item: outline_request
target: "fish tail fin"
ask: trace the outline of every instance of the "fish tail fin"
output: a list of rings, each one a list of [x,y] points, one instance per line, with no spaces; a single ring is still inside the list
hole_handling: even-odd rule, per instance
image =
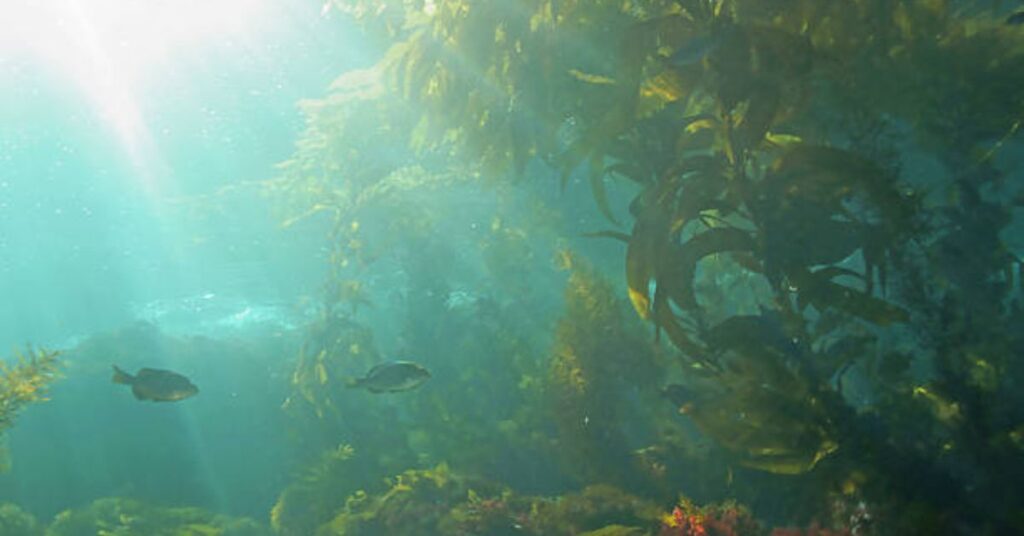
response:
[[[124,371],[117,366],[113,364],[113,369],[114,371],[112,379],[113,382],[119,384],[131,384],[134,379],[134,377]]]

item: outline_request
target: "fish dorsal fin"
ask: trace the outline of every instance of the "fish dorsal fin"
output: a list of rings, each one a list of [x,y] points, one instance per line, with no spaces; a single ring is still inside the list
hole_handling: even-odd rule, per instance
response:
[[[377,373],[384,368],[392,365],[397,362],[382,362],[370,368],[365,377],[373,377]]]
[[[113,365],[113,369],[114,371],[112,379],[113,382],[119,384],[132,384],[135,378],[130,374],[121,369],[117,365]]]
[[[176,372],[164,369],[142,368],[136,374],[136,379],[142,379],[153,378],[163,380],[170,378],[176,378],[180,377],[184,378],[184,376]]]
[[[365,377],[370,378],[374,376],[382,370],[394,367],[406,367],[423,368],[419,365],[411,361],[403,360],[392,360],[379,363],[370,368]]]

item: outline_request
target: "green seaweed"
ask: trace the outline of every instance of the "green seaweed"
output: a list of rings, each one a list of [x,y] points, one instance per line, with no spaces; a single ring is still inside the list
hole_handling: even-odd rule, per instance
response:
[[[542,500],[538,502],[532,517],[532,522],[539,534],[577,534],[602,530],[613,531],[655,527],[660,517],[661,511],[657,504],[646,500],[609,485],[595,485],[584,488],[578,492],[565,494],[553,500]]]
[[[28,348],[24,353],[15,350],[14,363],[0,362],[0,432],[12,426],[17,413],[29,404],[46,400],[46,389],[57,379],[59,364],[58,357],[61,352],[51,352],[41,349]]]
[[[355,482],[350,478],[354,472],[348,462],[355,452],[349,445],[341,445],[338,447],[324,452],[316,463],[306,469],[282,492],[270,513],[270,523],[275,533],[285,536],[298,536],[312,534],[318,526],[331,519],[342,503],[342,499],[354,491]]]
[[[32,515],[22,510],[16,505],[9,503],[2,503],[0,506],[0,533],[9,536],[43,536],[44,532],[44,527],[40,525]]]
[[[625,385],[657,381],[658,369],[654,351],[639,333],[630,329],[622,314],[621,302],[616,298],[613,288],[590,267],[576,260],[565,290],[565,310],[556,330],[547,387],[551,415],[557,427],[558,452],[563,458],[563,462],[583,483],[608,482],[628,489],[651,486],[637,466],[630,440],[622,430],[623,420],[634,417],[635,409],[621,394]]]
[[[317,536],[342,535],[394,534],[398,536],[419,534],[423,535],[438,534],[437,529],[438,524],[449,508],[468,493],[468,488],[460,478],[452,475],[445,465],[433,469],[419,471],[413,470],[407,471],[391,480],[389,489],[378,495],[371,495],[361,491],[350,496],[341,511],[332,519],[317,529]]]
[[[48,388],[59,376],[60,361],[58,359],[60,352],[53,352],[29,347],[24,352],[14,351],[14,363],[0,361],[0,440],[3,439],[4,432],[12,426],[18,413],[31,404],[45,401]],[[6,442],[0,441],[0,474],[10,469],[10,458]]]
[[[729,463],[792,477],[816,502],[861,475],[851,487],[878,500],[947,515],[982,531],[1009,532],[1019,524],[1020,414],[1020,363],[1021,259],[1007,244],[1017,193],[993,157],[1018,134],[1024,87],[1024,37],[986,2],[857,0],[840,4],[807,0],[640,1],[412,2],[337,0],[331,4],[359,16],[368,32],[392,46],[379,65],[341,81],[332,96],[309,107],[311,129],[287,169],[287,191],[312,194],[314,209],[340,214],[338,242],[347,259],[362,259],[367,243],[349,237],[351,200],[412,161],[429,162],[427,176],[462,170],[470,181],[519,185],[523,176],[547,177],[571,195],[587,196],[609,220],[631,199],[628,230],[596,233],[626,241],[622,292],[639,316],[676,350],[669,363],[651,367],[652,343],[624,328],[610,291],[579,272],[571,274],[566,313],[556,329],[546,390],[548,408],[523,411],[530,421],[506,427],[542,442],[536,415],[548,412],[555,425],[553,448],[579,483],[613,482],[632,491],[658,488],[639,474],[624,433],[624,385],[634,386],[659,430],[694,426],[728,453]],[[675,404],[688,417],[672,420],[653,409],[658,389],[677,380],[686,396]],[[693,454],[663,431],[643,443],[662,459]],[[935,161],[942,171],[935,178],[906,161],[921,156]],[[513,233],[494,239],[514,255],[529,256]],[[417,286],[450,290],[443,270],[425,270],[434,281]],[[373,165],[380,146],[396,152],[383,171]],[[475,439],[487,435],[466,419],[458,431]],[[520,290],[531,276],[508,271],[509,285]],[[396,205],[381,220],[423,213]],[[434,345],[443,337],[423,331],[420,340]],[[721,287],[741,287],[742,301]],[[610,181],[629,180],[632,194]],[[573,188],[589,178],[590,192]],[[438,407],[452,416],[450,399]]]

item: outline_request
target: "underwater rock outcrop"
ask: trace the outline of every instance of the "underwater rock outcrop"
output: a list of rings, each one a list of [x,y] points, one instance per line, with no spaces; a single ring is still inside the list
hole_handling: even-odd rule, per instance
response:
[[[521,495],[499,485],[452,472],[445,464],[432,469],[407,471],[389,481],[389,487],[381,493],[371,494],[361,490],[354,493],[347,500],[344,507],[333,519],[315,529],[316,536],[364,535],[425,536],[434,535],[455,536],[484,535],[493,536],[514,535],[537,536],[547,535],[636,536],[652,534],[661,516],[661,509],[655,504],[607,485],[597,485],[556,498]]]
[[[351,536],[566,536],[829,536],[874,535],[874,513],[863,502],[835,501],[836,507],[823,522],[813,521],[804,528],[774,528],[759,521],[747,507],[733,501],[715,502],[701,506],[683,497],[673,509],[667,511],[664,505],[632,494],[610,485],[598,484],[557,496],[537,496],[518,493],[500,484],[461,474],[443,464],[431,469],[406,471],[388,481],[379,492],[356,491],[350,495],[333,518],[320,524],[311,523],[309,517],[301,528],[295,524],[300,518],[293,515],[287,525],[275,520],[275,529],[280,535]],[[297,504],[293,513],[301,513],[301,504]]]
[[[270,536],[272,532],[251,519],[218,515],[198,508],[188,507],[162,507],[147,504],[137,500],[122,498],[103,498],[86,507],[66,511],[57,515],[53,523],[46,531],[46,536],[95,536],[99,534],[107,536]]]
[[[469,493],[470,487],[463,478],[452,474],[444,464],[433,469],[407,471],[391,480],[389,489],[379,494],[369,494],[361,490],[350,495],[342,510],[331,520],[317,529],[316,536],[352,536],[384,534],[399,536],[440,534],[439,525],[447,513]]]

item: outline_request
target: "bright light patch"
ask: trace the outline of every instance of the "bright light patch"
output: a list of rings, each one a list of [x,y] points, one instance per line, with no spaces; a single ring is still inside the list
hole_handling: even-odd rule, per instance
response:
[[[215,40],[237,42],[243,45],[273,18],[268,0],[1,0],[0,5],[0,67],[9,60],[39,62],[67,78],[85,94],[97,113],[110,128],[135,167],[144,189],[151,194],[157,194],[162,165],[148,129],[141,100],[149,76],[170,67],[176,54]]]

